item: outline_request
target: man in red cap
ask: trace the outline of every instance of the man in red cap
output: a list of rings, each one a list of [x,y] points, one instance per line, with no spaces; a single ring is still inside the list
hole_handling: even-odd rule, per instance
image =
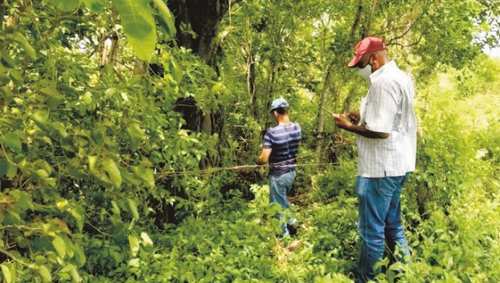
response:
[[[365,282],[375,277],[374,267],[375,263],[383,258],[385,242],[392,253],[390,256],[399,259],[409,256],[409,249],[405,237],[400,215],[400,195],[402,187],[409,173],[415,170],[416,144],[416,119],[413,103],[415,93],[413,81],[410,75],[400,70],[394,61],[389,60],[385,45],[382,39],[375,37],[366,37],[355,46],[355,54],[348,66],[357,70],[361,76],[368,80],[369,88],[367,96],[363,98],[359,113],[355,112],[340,114],[334,114],[336,125],[341,128],[357,134],[358,160],[358,169],[356,183],[356,191],[359,202],[359,231],[362,242],[358,271],[358,282]]]

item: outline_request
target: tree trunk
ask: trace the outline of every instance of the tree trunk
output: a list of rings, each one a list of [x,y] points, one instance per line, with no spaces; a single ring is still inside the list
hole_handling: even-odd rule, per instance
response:
[[[250,106],[251,108],[250,113],[256,120],[258,117],[258,111],[256,91],[256,69],[254,57],[251,45],[246,50],[246,56],[247,76],[246,80],[247,86],[247,92],[250,99]]]
[[[218,24],[229,9],[231,5],[240,1],[237,0],[171,0],[166,4],[172,12],[175,18],[175,22],[177,30],[176,39],[179,45],[183,46],[192,50],[207,62],[210,66],[215,67],[213,59],[216,54],[217,47],[213,45],[213,40],[216,36]],[[197,36],[193,36],[190,32],[182,32],[181,25],[187,24]]]
[[[217,55],[221,50],[218,45],[214,43],[217,32],[217,28],[220,21],[233,4],[239,2],[239,0],[171,0],[166,4],[172,12],[175,18],[175,24],[177,29],[176,40],[179,45],[191,49],[194,53],[199,55],[206,63],[217,71]],[[218,134],[220,139],[222,137],[224,116],[221,107],[204,114],[200,122],[200,130],[209,134]],[[221,160],[220,156],[216,157],[209,157],[210,162],[203,162],[212,165],[219,162],[213,160]],[[190,31],[183,32],[182,26],[189,26],[196,35],[194,37]]]
[[[317,123],[316,131],[317,135],[316,146],[316,152],[317,160],[319,161],[321,160],[323,143],[324,135],[325,113],[325,105],[326,97],[330,89],[331,78],[334,68],[334,64],[330,63],[327,69],[326,73],[323,87],[320,93],[320,98],[318,110]]]
[[[372,4],[370,8],[369,14],[368,14],[362,29],[362,38],[366,37],[370,35],[372,21],[372,17],[378,5],[379,0],[372,0]]]

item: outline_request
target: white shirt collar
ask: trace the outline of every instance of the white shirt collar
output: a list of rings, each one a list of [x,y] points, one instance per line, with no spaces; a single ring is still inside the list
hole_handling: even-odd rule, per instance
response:
[[[394,60],[391,60],[391,61],[385,64],[380,68],[371,74],[370,75],[370,82],[373,84],[375,80],[385,72],[395,68],[397,68],[397,66]]]

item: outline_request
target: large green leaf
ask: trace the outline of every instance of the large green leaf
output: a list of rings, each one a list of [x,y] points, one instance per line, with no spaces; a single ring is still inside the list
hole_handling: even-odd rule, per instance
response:
[[[139,219],[139,215],[138,211],[137,204],[135,201],[135,200],[128,198],[130,199],[127,199],[128,206],[132,215],[134,221]]]
[[[18,213],[23,213],[30,209],[33,209],[34,207],[32,200],[31,194],[28,193],[20,190],[13,190],[8,194],[15,200],[15,204],[14,205],[11,209]]]
[[[153,53],[156,42],[156,26],[148,0],[114,0],[113,3],[120,15],[123,28],[129,43],[137,56],[142,60],[149,61]]]
[[[18,153],[22,150],[21,141],[18,134],[14,132],[8,132],[10,133],[6,133],[2,138],[2,143],[4,144],[10,149],[14,152]]]
[[[159,14],[164,22],[165,23],[166,31],[171,38],[175,37],[176,31],[175,22],[174,18],[172,14],[165,3],[161,0],[153,0],[154,5],[155,5],[159,12]]]
[[[120,171],[114,160],[110,159],[111,158],[107,158],[103,160],[102,164],[103,168],[112,184],[116,187],[120,187],[122,182],[122,179]]]
[[[138,238],[134,235],[129,235],[128,237],[130,249],[130,251],[133,257],[135,257],[137,254],[139,250],[140,246],[140,242]]]
[[[58,255],[63,259],[66,254],[66,245],[64,241],[61,237],[56,235],[52,241],[52,244]]]
[[[42,265],[41,265],[37,267],[39,274],[42,280],[42,282],[47,283],[52,282],[52,278],[51,274],[49,270],[46,266]]]
[[[100,159],[96,156],[88,156],[88,164],[90,173],[95,176],[102,181],[107,183],[111,183],[115,187],[120,187],[122,182],[122,178],[121,173],[118,166],[113,159],[110,158]]]
[[[138,166],[133,167],[133,171],[137,177],[138,178],[144,182],[147,187],[153,188],[155,185],[155,181],[153,171],[152,169],[145,166],[145,164],[141,164]]]
[[[68,273],[71,277],[73,283],[78,283],[82,281],[82,278],[81,278],[75,265],[71,264],[68,264],[62,269],[61,270],[62,273]]]
[[[135,121],[133,122],[131,122],[127,128],[127,131],[131,139],[132,144],[133,148],[136,148],[145,137],[145,132],[140,126],[139,122]]]
[[[9,283],[13,282],[14,280],[13,275],[10,270],[8,266],[4,264],[0,265],[0,266],[2,273],[4,281],[4,282]]]

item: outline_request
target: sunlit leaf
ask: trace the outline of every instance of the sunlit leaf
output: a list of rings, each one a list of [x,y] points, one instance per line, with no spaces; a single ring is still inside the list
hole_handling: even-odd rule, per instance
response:
[[[42,282],[47,283],[48,283],[52,282],[52,278],[51,274],[49,270],[46,266],[42,265],[41,265],[37,267],[38,272],[42,280]]]
[[[108,177],[111,183],[116,187],[120,187],[122,182],[122,179],[120,171],[114,160],[109,158],[107,158],[102,161],[102,166]]]
[[[135,220],[139,219],[139,215],[138,211],[137,204],[135,201],[135,200],[128,198],[130,199],[127,199],[128,206],[132,215],[133,219]]]
[[[146,232],[141,232],[141,235],[140,235],[144,246],[153,246],[153,242],[149,236]]]
[[[153,0],[153,2],[155,6],[158,10],[161,18],[165,24],[166,28],[166,31],[171,38],[175,37],[176,31],[175,22],[174,18],[172,14],[163,0]]]
[[[65,242],[61,237],[56,235],[52,241],[52,244],[54,248],[60,257],[63,258],[66,254],[66,246]]]
[[[130,249],[130,251],[133,257],[135,257],[136,256],[138,252],[140,247],[140,243],[139,239],[135,236],[133,235],[129,235],[128,238]]]
[[[128,42],[134,51],[134,52],[141,60],[149,61],[153,53],[156,43],[156,25],[149,5],[149,1],[145,0],[114,0],[113,3],[120,15],[122,24],[124,31],[127,36]]]
[[[8,266],[4,264],[0,265],[0,266],[5,283],[10,283],[14,281],[13,275],[12,274]]]
[[[133,146],[136,147],[137,147],[141,140],[142,141],[145,137],[145,131],[140,127],[139,123],[134,121],[135,122],[131,122],[127,128],[127,131],[132,141]]]

